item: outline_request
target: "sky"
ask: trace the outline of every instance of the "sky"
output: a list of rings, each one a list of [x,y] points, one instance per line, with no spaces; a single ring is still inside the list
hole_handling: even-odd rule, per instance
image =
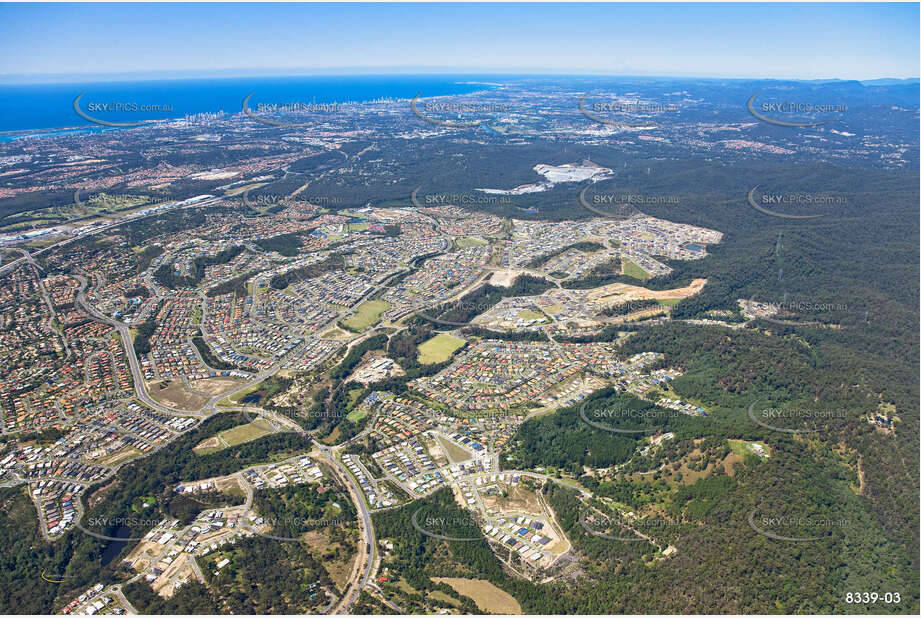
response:
[[[859,79],[919,77],[919,4],[840,3],[784,4],[308,4],[189,3],[183,4],[10,4],[0,4],[0,78],[68,81],[65,76],[119,74],[253,75],[269,71],[286,73],[547,73],[803,79]]]

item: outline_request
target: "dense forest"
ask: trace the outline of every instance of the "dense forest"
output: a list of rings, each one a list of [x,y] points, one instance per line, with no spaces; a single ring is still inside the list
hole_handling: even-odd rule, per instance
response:
[[[694,485],[675,491],[656,481],[601,483],[581,477],[595,492],[638,507],[667,495],[672,514],[712,523],[681,535],[677,556],[637,578],[628,593],[613,583],[588,588],[596,598],[607,596],[607,611],[639,611],[652,606],[668,612],[810,612],[903,611],[917,607],[918,531],[918,280],[917,173],[835,169],[829,166],[750,166],[734,168],[695,162],[649,162],[653,175],[630,165],[611,185],[628,192],[642,186],[647,193],[682,192],[680,203],[650,207],[649,214],[721,230],[726,235],[705,260],[669,263],[676,271],[647,283],[652,288],[674,287],[698,275],[709,279],[701,294],[675,305],[673,319],[703,317],[713,308],[738,312],[737,298],[779,303],[789,299],[790,316],[781,323],[764,321],[742,331],[679,323],[631,327],[623,352],[662,351],[668,364],[685,370],[671,385],[679,396],[706,405],[709,417],[668,419],[659,429],[675,432],[678,442],[689,438],[762,440],[774,449],[769,461],[740,470],[734,478],[701,482],[711,498],[695,495]],[[545,465],[578,476],[580,462],[617,464],[619,452],[609,432],[582,423],[576,407],[530,421],[521,428],[507,466]],[[847,204],[806,225],[760,215],[731,193],[759,182],[781,184],[803,190],[831,187],[848,193]],[[751,532],[745,518],[756,506],[760,513],[796,512],[814,517],[819,513],[851,522],[837,533],[810,544],[782,543]],[[751,407],[808,411],[811,417],[780,419],[781,428],[806,432],[798,438],[756,425],[746,413]],[[902,607],[846,606],[843,594],[853,588],[901,591]],[[879,432],[863,418],[885,401],[906,413],[895,434]],[[598,392],[586,407],[603,406],[610,396]],[[656,595],[657,581],[670,582],[672,593]],[[780,600],[769,587],[780,580],[786,592]],[[710,451],[714,462],[723,456],[722,445]],[[692,176],[697,191],[686,191]]]
[[[296,233],[289,233],[274,236],[267,238],[254,240],[254,244],[266,251],[273,251],[278,253],[283,256],[290,257],[296,256],[303,244],[300,234]]]
[[[155,319],[149,319],[135,327],[136,332],[133,344],[135,353],[139,355],[150,353],[150,339],[153,335],[157,327],[157,323]],[[156,316],[156,310],[151,313]]]
[[[669,512],[676,525],[648,527],[643,531],[679,549],[672,557],[652,560],[656,550],[647,543],[616,541],[589,534],[578,521],[586,507],[573,491],[550,484],[543,491],[580,557],[579,566],[583,573],[575,586],[565,580],[549,584],[534,584],[507,574],[484,542],[448,541],[425,536],[411,525],[412,514],[420,503],[374,516],[379,537],[395,541],[393,568],[417,590],[435,590],[431,577],[442,575],[483,578],[514,595],[527,613],[642,613],[652,607],[663,613],[750,613],[773,612],[852,613],[862,610],[845,602],[845,590],[900,590],[903,602],[880,610],[907,612],[916,602],[908,552],[891,542],[877,543],[883,531],[843,477],[833,454],[817,458],[810,448],[792,439],[783,445],[783,456],[763,462],[750,460],[736,470],[735,476],[717,475],[683,487],[668,497]],[[754,533],[747,520],[753,512],[760,518],[781,515],[831,519],[843,525],[818,528],[818,539],[807,543],[785,543]],[[445,520],[454,521],[465,514],[445,491],[426,500],[452,515]],[[413,602],[394,585],[385,589],[401,602]],[[789,532],[816,534],[817,527],[789,528]],[[779,599],[778,585],[785,591]]]

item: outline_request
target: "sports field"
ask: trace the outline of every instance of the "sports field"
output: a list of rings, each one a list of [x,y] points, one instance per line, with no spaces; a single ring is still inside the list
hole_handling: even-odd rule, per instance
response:
[[[649,274],[639,266],[632,261],[624,259],[623,262],[623,273],[627,276],[644,281],[650,278]]]
[[[354,315],[343,321],[341,324],[354,331],[359,332],[363,331],[377,322],[383,312],[390,308],[390,303],[378,300],[371,300],[363,303],[357,307]]]
[[[451,357],[451,355],[465,343],[465,340],[445,333],[441,333],[430,339],[424,342],[418,346],[418,359],[421,364],[431,364],[443,362]]]

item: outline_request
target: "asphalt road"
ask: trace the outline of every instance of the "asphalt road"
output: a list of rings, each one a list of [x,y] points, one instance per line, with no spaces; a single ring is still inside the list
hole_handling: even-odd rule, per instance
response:
[[[359,514],[361,521],[362,535],[361,544],[367,544],[363,547],[359,545],[359,558],[365,560],[365,565],[359,582],[350,582],[351,591],[347,591],[333,613],[346,613],[357,598],[361,590],[368,585],[372,575],[376,549],[376,539],[370,516],[370,510],[367,505],[362,491],[348,471],[336,457],[334,449],[315,441],[316,446],[332,464],[346,483]],[[369,546],[371,551],[366,551]]]

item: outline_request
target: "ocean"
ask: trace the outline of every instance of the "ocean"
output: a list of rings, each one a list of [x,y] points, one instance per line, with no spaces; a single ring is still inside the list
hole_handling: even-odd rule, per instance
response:
[[[56,130],[73,133],[104,129],[80,116],[74,109],[74,100],[83,93],[78,107],[93,117],[112,122],[132,122],[178,118],[191,114],[213,112],[240,113],[245,96],[254,93],[248,107],[255,110],[258,104],[325,104],[372,101],[382,99],[409,99],[420,93],[425,97],[464,94],[493,87],[496,77],[449,75],[377,75],[359,76],[337,76],[257,77],[180,79],[148,81],[100,82],[52,84],[0,84],[0,131],[7,140],[15,136],[9,132]],[[107,103],[108,109],[99,109]]]

